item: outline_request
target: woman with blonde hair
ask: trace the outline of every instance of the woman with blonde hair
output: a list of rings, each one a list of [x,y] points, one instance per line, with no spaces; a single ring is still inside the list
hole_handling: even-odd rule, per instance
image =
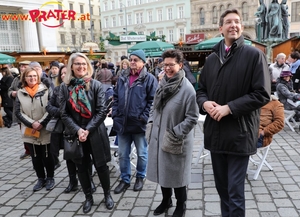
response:
[[[130,63],[128,59],[123,59],[121,62],[119,71],[118,72],[117,76],[119,77],[126,69],[130,67]]]
[[[79,159],[72,159],[75,163],[78,170],[78,177],[85,195],[86,199],[83,205],[83,212],[87,213],[90,211],[94,201],[93,200],[89,171],[90,159],[90,155],[92,155],[93,162],[100,180],[104,193],[104,199],[106,208],[110,210],[114,207],[114,202],[110,193],[110,173],[107,164],[111,159],[110,147],[109,140],[104,122],[106,117],[105,106],[105,99],[102,85],[99,81],[92,79],[93,68],[88,58],[83,53],[73,53],[70,57],[68,63],[67,72],[64,78],[65,85],[62,84],[60,88],[60,111],[62,120],[65,126],[65,134],[72,136],[76,135],[78,139],[82,144],[83,152],[83,157]]]
[[[37,184],[33,187],[33,191],[40,191],[45,185],[47,190],[53,189],[55,183],[54,180],[54,165],[52,153],[50,151],[50,133],[45,128],[51,117],[46,110],[46,106],[51,96],[51,88],[42,83],[39,74],[34,68],[27,67],[21,77],[22,87],[17,91],[16,104],[16,116],[21,122],[21,131],[24,132],[22,138],[25,145],[29,148],[32,161],[38,180]],[[47,173],[45,175],[45,168]]]

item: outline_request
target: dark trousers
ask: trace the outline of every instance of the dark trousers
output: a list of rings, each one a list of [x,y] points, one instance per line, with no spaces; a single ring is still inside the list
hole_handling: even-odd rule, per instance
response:
[[[213,169],[216,188],[220,197],[221,201],[221,209],[222,217],[245,217],[245,197],[244,193],[245,179],[249,160],[249,156],[240,156],[227,154],[223,154],[211,153],[211,157]]]
[[[27,147],[26,143],[24,143],[25,154],[26,154],[30,155],[30,151],[28,145]],[[21,131],[21,123],[18,123],[20,128]]]
[[[13,111],[13,107],[3,107],[4,109],[5,114],[6,112],[6,117],[7,117],[9,122],[11,123],[12,121]]]
[[[38,178],[54,177],[54,166],[53,157],[49,149],[50,144],[44,145],[34,145],[29,143],[25,143],[29,149],[30,151],[32,162]],[[46,168],[47,175],[45,174],[45,170]]]

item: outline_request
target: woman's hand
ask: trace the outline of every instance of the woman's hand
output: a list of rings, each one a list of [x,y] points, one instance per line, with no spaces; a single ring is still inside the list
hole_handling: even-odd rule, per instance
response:
[[[78,134],[78,138],[80,142],[85,142],[86,141],[89,134],[89,131],[88,130],[84,130],[81,128],[80,128],[77,133]]]
[[[33,130],[37,131],[41,129],[42,129],[43,126],[37,121],[35,121],[32,125]]]

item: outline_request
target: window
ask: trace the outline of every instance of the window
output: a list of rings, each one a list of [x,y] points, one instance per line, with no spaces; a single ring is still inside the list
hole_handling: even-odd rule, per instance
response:
[[[142,15],[143,15],[141,11],[140,13],[136,13],[136,24],[140,24],[143,23],[143,19]]]
[[[104,18],[104,28],[109,28],[109,22],[108,18]]]
[[[76,43],[76,35],[73,35],[72,33],[72,44],[75,45]]]
[[[161,37],[163,36],[163,30],[159,30],[158,32],[158,36]]]
[[[220,8],[220,15],[224,13],[222,12],[225,12],[225,8],[224,5],[221,5]]]
[[[113,1],[111,2],[112,8],[113,9],[115,9],[115,1]]]
[[[148,22],[153,22],[153,20],[152,11],[148,11]]]
[[[86,42],[86,35],[82,35],[81,38],[82,38],[82,42]]]
[[[120,26],[124,26],[124,18],[122,14],[119,18],[119,22]]]
[[[161,21],[162,21],[162,10],[158,10],[158,14],[157,12],[158,16],[158,19],[156,20]]]
[[[104,11],[107,11],[108,9],[108,3],[106,1],[104,4]]]
[[[60,34],[60,36],[61,44],[65,44],[65,35],[64,34]]]
[[[180,6],[178,9],[178,17],[179,19],[183,19],[184,17],[184,13],[183,6]]]
[[[141,4],[141,0],[135,0],[136,4],[136,5],[140,5]]]
[[[144,32],[142,31],[140,31],[136,34],[140,35],[144,35]]]
[[[128,14],[127,17],[127,22],[128,20],[127,24],[129,25],[132,25],[132,18],[131,14]]]
[[[215,6],[214,5],[212,13],[213,21],[212,23],[215,24],[217,24],[218,20],[217,7]]]
[[[127,3],[127,7],[131,6],[131,0],[128,0]]]
[[[85,21],[81,21],[81,29],[85,29]]]
[[[69,3],[69,9],[72,10],[73,10],[73,3]]]
[[[112,17],[112,27],[116,27],[116,17]]]
[[[300,2],[293,2],[291,7],[291,21],[294,22],[299,22],[300,20],[300,12],[299,14],[300,8]]]
[[[169,30],[169,42],[173,42],[174,41],[174,37],[173,30]]]
[[[172,16],[172,8],[168,8],[168,20],[172,20],[173,19]]]
[[[90,14],[93,15],[94,15],[93,11],[93,7],[91,5],[90,10]]]
[[[249,13],[248,3],[247,2],[243,2],[245,3],[242,3],[242,17],[243,21],[248,21],[248,17]]]
[[[184,34],[185,36],[184,29],[182,28],[179,29],[179,34],[180,38],[182,38],[183,41],[184,39]]]
[[[71,20],[71,28],[75,28],[75,24],[74,20]]]
[[[227,9],[232,9],[232,4],[228,4]]]
[[[80,13],[83,14],[84,12],[84,6],[82,5],[80,5]]]
[[[201,8],[200,11],[200,25],[205,25],[205,13],[203,8]]]

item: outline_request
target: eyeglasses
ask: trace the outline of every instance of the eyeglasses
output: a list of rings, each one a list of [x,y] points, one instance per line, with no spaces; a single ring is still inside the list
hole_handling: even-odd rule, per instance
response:
[[[170,67],[171,68],[175,67],[176,64],[172,63],[174,64],[163,64],[164,69],[165,68]]]
[[[133,58],[135,59],[129,59],[129,62],[133,62],[131,61],[137,62],[141,60],[137,58]]]
[[[81,66],[79,65],[83,66],[86,66],[87,64],[88,63],[83,63],[75,62],[77,63],[72,63],[76,66]]]
[[[36,78],[38,76],[36,75],[29,75],[24,77],[28,78]]]

